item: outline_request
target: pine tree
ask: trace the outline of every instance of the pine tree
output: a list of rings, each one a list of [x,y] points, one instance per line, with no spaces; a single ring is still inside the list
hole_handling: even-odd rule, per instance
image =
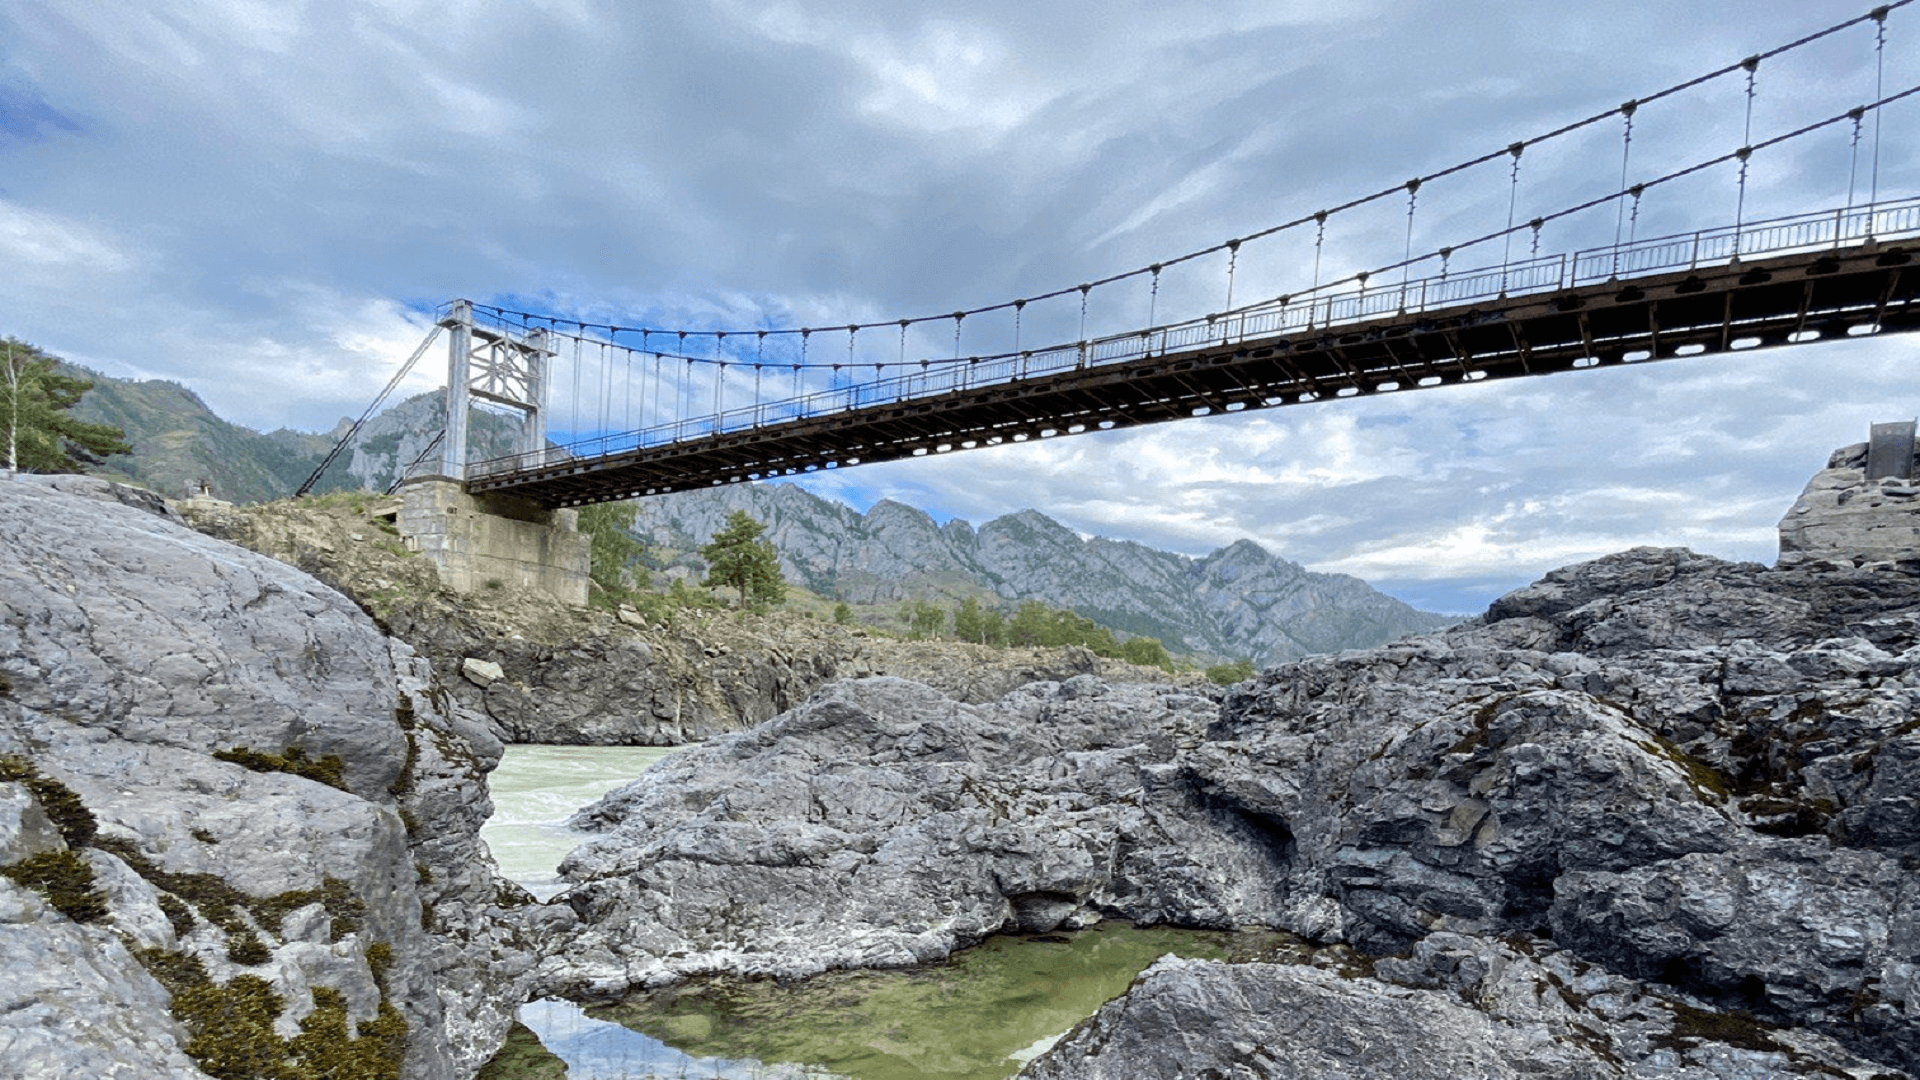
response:
[[[57,358],[9,336],[0,347],[0,467],[6,471],[51,472],[79,472],[113,454],[132,452],[119,428],[80,421],[68,412],[93,385],[89,380],[60,373]]]
[[[962,600],[953,615],[954,635],[958,640],[981,644],[987,644],[985,616],[976,597],[968,596]]]
[[[627,589],[626,568],[645,553],[645,545],[635,538],[630,531],[635,519],[637,508],[630,500],[591,505],[581,508],[578,514],[578,529],[590,537],[591,545],[589,576],[608,598],[617,596]]]
[[[725,525],[699,552],[709,565],[709,571],[703,584],[708,587],[728,587],[737,590],[741,606],[778,604],[784,601],[786,585],[779,570],[778,558],[770,541],[759,539],[766,526],[744,512],[736,510],[730,514]]]

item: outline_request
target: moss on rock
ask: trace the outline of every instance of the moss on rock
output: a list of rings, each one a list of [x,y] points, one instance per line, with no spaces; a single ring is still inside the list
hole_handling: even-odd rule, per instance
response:
[[[268,754],[245,747],[236,747],[215,752],[213,756],[218,760],[234,763],[257,772],[282,772],[313,780],[344,791],[348,790],[344,775],[344,761],[337,755],[327,755],[316,760],[309,759],[302,748],[290,745],[279,755]]]
[[[97,831],[97,821],[75,792],[60,781],[44,776],[30,760],[17,755],[0,755],[0,781],[20,782],[25,785],[70,847],[85,847],[91,843]]]
[[[38,853],[15,863],[0,867],[0,872],[17,883],[43,895],[54,908],[76,922],[86,923],[102,920],[108,912],[105,896],[95,888],[92,869],[81,856],[70,850]]]
[[[327,986],[312,989],[313,1009],[299,1022],[299,1035],[283,1039],[274,1027],[286,1004],[264,978],[242,974],[224,983],[214,983],[201,961],[192,955],[145,948],[134,955],[171,995],[173,1016],[189,1031],[185,1051],[205,1073],[222,1080],[399,1080],[409,1028],[405,1019],[388,999],[384,987],[375,1017],[351,1025],[345,995]]]

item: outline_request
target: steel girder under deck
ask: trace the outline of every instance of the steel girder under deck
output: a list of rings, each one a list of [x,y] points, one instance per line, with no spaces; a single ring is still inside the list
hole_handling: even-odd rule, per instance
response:
[[[1920,281],[1907,250],[1870,245],[1833,252],[1810,252],[1380,318],[1319,331],[1250,338],[758,427],[593,458],[576,459],[468,481],[470,492],[503,491],[556,507],[685,490],[1059,435],[1354,396],[1839,338],[1863,329],[1884,334],[1920,329]]]

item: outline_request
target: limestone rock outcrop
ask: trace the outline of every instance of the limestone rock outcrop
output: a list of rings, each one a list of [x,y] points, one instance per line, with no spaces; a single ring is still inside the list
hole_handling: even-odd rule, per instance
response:
[[[1860,443],[1835,451],[1825,469],[1815,475],[1778,525],[1782,560],[1809,557],[1838,558],[1860,561],[1920,559],[1920,485],[1903,469],[1892,475],[1870,479],[1867,474],[1869,444]]]
[[[1167,688],[1115,685],[1081,675],[1066,682],[1030,684],[990,708],[957,703],[917,683],[886,677],[836,683],[799,708],[753,730],[681,752],[573,818],[575,827],[612,831],[570,854],[560,871],[574,886],[564,899],[583,926],[545,961],[549,989],[589,996],[617,993],[637,984],[712,971],[791,978],[842,967],[897,967],[934,960],[1003,928],[1042,933],[1121,913],[1148,923],[1174,919],[1226,927],[1273,909],[1274,874],[1264,835],[1252,827],[1208,823],[1200,801],[1172,794],[1149,807],[1141,795],[1141,776],[1170,771],[1178,743],[1195,741],[1216,712],[1212,699]]]
[[[499,1043],[531,964],[519,927],[527,897],[497,880],[476,831],[490,812],[483,779],[502,749],[483,727],[453,709],[423,661],[339,593],[293,568],[185,528],[103,481],[17,477],[0,489],[0,793],[0,971],[0,1056],[8,1076],[193,1076],[237,1055],[281,1055],[432,1079],[468,1077]]]
[[[1394,1080],[1520,1080],[1534,1076],[1576,1080],[1659,1077],[1665,1080],[1770,1080],[1797,1075],[1889,1077],[1893,1074],[1826,1037],[1802,1030],[1771,1031],[1746,1018],[1707,1011],[1678,994],[1598,968],[1563,950],[1437,932],[1422,940],[1407,957],[1344,966],[1315,962],[1233,964],[1164,958],[1143,974],[1131,991],[1106,1005],[1020,1075],[1026,1080],[1126,1080],[1147,1076],[1390,1078]]]
[[[1920,837],[1920,564],[1806,559],[1771,568],[1670,549],[1639,549],[1561,570],[1496,602],[1483,619],[1436,635],[1272,668],[1219,702],[1083,677],[1027,687],[992,705],[966,706],[896,680],[840,684],[771,724],[694,749],[578,817],[606,834],[569,859],[564,903],[580,924],[542,972],[547,986],[592,995],[699,971],[794,975],[829,967],[913,964],[994,931],[1042,931],[1105,916],[1198,926],[1262,925],[1381,959],[1338,984],[1321,974],[1178,967],[1141,985],[1217,1017],[1201,1060],[1229,1075],[1313,1075],[1311,1053],[1286,1070],[1217,1056],[1318,1032],[1333,1041],[1399,1014],[1448,1033],[1451,1072],[1403,1072],[1395,1059],[1354,1048],[1355,1076],[1480,1075],[1476,1047],[1535,1047],[1507,1057],[1555,1075],[1766,1076],[1815,1066],[1851,1076],[1906,1075],[1920,1068],[1920,893],[1909,881]],[[1137,1001],[1035,1065],[1035,1076],[1118,1076],[1134,1046],[1178,1025]],[[1495,1002],[1403,965],[1441,942],[1481,957],[1432,963],[1519,972]],[[1074,1055],[1110,1064],[1075,1072],[1058,1063]],[[1515,1012],[1519,986],[1546,1003]]]

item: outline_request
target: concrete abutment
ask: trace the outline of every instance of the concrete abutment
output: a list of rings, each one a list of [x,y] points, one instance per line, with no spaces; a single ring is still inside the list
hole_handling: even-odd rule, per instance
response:
[[[569,604],[583,606],[587,603],[591,540],[577,531],[577,512],[570,509],[548,509],[535,502],[504,495],[470,495],[457,480],[432,475],[409,481],[401,490],[403,500],[396,523],[406,541],[434,562],[445,585],[465,594],[505,586],[537,590]]]

